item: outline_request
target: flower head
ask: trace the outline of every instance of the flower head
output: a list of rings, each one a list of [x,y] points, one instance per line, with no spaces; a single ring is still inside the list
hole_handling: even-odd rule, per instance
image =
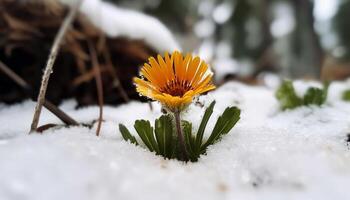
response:
[[[188,54],[184,57],[180,52],[176,51],[170,56],[166,52],[164,58],[158,54],[157,59],[153,57],[149,58],[149,63],[145,63],[140,72],[144,79],[140,78],[134,78],[134,83],[135,81],[137,91],[142,95],[161,102],[166,108],[173,112],[180,111],[187,107],[192,101],[195,96],[216,88],[212,83],[212,74],[208,68],[208,65],[198,57],[192,57],[192,55]]]

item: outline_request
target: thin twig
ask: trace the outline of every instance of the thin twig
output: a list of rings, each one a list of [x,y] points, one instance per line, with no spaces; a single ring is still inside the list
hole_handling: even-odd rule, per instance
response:
[[[103,96],[103,89],[101,75],[98,59],[96,51],[93,46],[93,44],[89,41],[88,40],[88,45],[92,63],[95,73],[95,77],[97,90],[98,96],[99,110],[99,114],[98,123],[96,131],[96,136],[99,136],[101,128],[101,126],[103,118],[103,101],[104,103]]]
[[[78,125],[80,124],[72,118],[56,106],[49,101],[47,100],[45,100],[43,104],[43,106],[57,117],[67,125],[79,126]]]
[[[106,61],[107,66],[111,71],[112,76],[113,80],[113,84],[118,90],[121,96],[124,100],[125,102],[129,102],[130,100],[130,99],[127,94],[125,90],[121,84],[121,82],[113,65],[110,54],[109,50],[107,45],[105,45],[104,56],[104,58]]]
[[[31,90],[31,88],[24,79],[23,79],[12,70],[4,63],[1,60],[0,62],[0,70],[4,72],[5,74],[26,91]]]
[[[0,62],[0,70],[2,71],[17,84],[25,90],[26,96],[27,94],[29,97],[33,90],[31,86],[22,78],[18,75],[5,64],[1,61]],[[60,109],[49,101],[47,100],[45,100],[43,104],[43,106],[53,113],[56,116],[67,125],[80,125],[75,120],[65,113]]]
[[[188,161],[189,160],[188,158],[188,154],[184,140],[184,138],[181,125],[180,112],[176,111],[178,112],[174,112],[174,114],[175,120],[178,139],[180,144],[179,143],[182,153],[182,158],[184,161]]]
[[[34,132],[37,128],[39,121],[40,116],[42,107],[45,101],[45,97],[49,80],[51,73],[53,73],[53,66],[57,56],[59,49],[60,45],[62,42],[67,31],[75,17],[81,4],[82,4],[83,0],[78,0],[74,6],[73,6],[68,14],[59,30],[58,34],[56,36],[52,47],[50,53],[45,69],[42,79],[41,85],[34,114],[31,126],[31,128],[30,132]]]

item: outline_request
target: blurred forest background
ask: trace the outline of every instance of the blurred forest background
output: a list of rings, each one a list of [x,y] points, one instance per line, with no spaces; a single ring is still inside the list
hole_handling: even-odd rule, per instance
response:
[[[275,72],[287,77],[300,78],[345,79],[350,73],[350,66],[347,62],[350,58],[350,0],[189,0],[146,0],[142,1],[136,0],[109,0],[120,6],[140,10],[156,17],[168,26],[176,35],[185,51],[191,51],[195,50],[202,56],[218,65],[223,65],[228,69],[235,72],[239,76],[246,76],[255,75],[265,71]]]
[[[350,0],[107,0],[120,8],[124,8],[148,14],[160,20],[170,29],[185,52],[194,52],[211,64],[215,71],[215,80],[218,85],[232,79],[251,84],[264,84],[270,78],[276,80],[276,75],[289,78],[298,78],[322,80],[343,80],[350,76]],[[95,26],[83,15],[79,15],[72,24],[72,28],[68,31],[59,53],[50,82],[46,97],[55,104],[59,104],[63,99],[75,98],[80,106],[96,104],[98,93],[95,80],[98,74],[94,68],[93,58],[97,59],[101,71],[104,101],[107,104],[117,104],[140,98],[132,82],[132,77],[137,76],[139,68],[150,56],[157,55],[155,49],[141,40],[134,40],[127,37],[109,37]],[[69,9],[55,0],[5,0],[0,2],[0,70],[5,73],[0,73],[0,102],[15,103],[28,98],[36,99],[40,85],[42,73],[54,39]]]

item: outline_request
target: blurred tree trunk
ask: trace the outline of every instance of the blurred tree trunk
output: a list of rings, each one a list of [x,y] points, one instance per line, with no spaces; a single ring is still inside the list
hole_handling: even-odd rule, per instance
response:
[[[323,61],[324,54],[320,42],[319,37],[316,32],[314,26],[314,21],[313,11],[314,5],[313,1],[307,0],[292,0],[292,5],[294,10],[296,22],[296,27],[294,32],[292,36],[291,44],[293,56],[294,58],[291,64],[290,71],[290,75],[293,77],[299,77],[304,76],[310,77],[319,78]]]
[[[236,0],[233,15],[231,18],[230,22],[233,28],[233,38],[232,36],[233,45],[232,43],[233,49],[234,57],[239,58],[250,56],[250,51],[246,45],[246,41],[248,33],[245,27],[245,25],[252,14],[253,10],[251,3],[245,0]]]
[[[259,15],[262,24],[262,28],[263,40],[261,46],[262,46],[262,50],[264,51],[269,48],[272,44],[273,40],[272,35],[270,31],[271,20],[269,16],[270,9],[271,5],[272,2],[269,0],[260,0],[259,2],[260,4],[259,9],[260,7],[259,12],[258,17]]]
[[[256,68],[254,73],[256,75],[263,71],[275,71],[275,62],[273,56],[273,38],[270,30],[271,22],[270,12],[272,1],[268,0],[261,0],[257,2],[257,16],[261,24],[262,34],[262,40],[256,53]]]

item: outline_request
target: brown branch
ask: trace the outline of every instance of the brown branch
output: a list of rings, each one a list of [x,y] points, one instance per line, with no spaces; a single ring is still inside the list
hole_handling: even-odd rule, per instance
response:
[[[57,56],[59,49],[60,45],[62,42],[67,31],[75,17],[81,4],[82,4],[83,0],[78,0],[76,4],[71,8],[69,13],[65,19],[64,20],[62,25],[59,30],[58,34],[56,36],[52,47],[50,53],[45,69],[42,79],[41,85],[34,114],[31,126],[30,132],[34,132],[37,128],[39,121],[40,116],[42,107],[45,101],[45,97],[49,79],[51,74],[52,72],[53,74],[53,66]]]
[[[43,104],[43,106],[57,117],[67,125],[79,126],[78,125],[80,124],[72,118],[56,106],[49,101],[47,100],[45,100]]]
[[[99,114],[98,123],[96,131],[96,136],[99,136],[101,128],[101,126],[103,118],[103,101],[104,103],[103,96],[103,89],[101,75],[98,59],[96,51],[93,46],[93,44],[89,41],[88,40],[88,45],[91,58],[92,65],[95,71],[95,77],[97,90],[98,96],[99,110]]]
[[[12,70],[5,64],[1,61],[0,62],[0,70],[2,71],[17,84],[25,90],[26,95],[28,95],[29,96],[32,92],[33,91],[31,86],[23,79]],[[80,125],[75,120],[65,113],[60,109],[49,101],[47,100],[45,100],[43,106],[48,109],[52,113],[67,125]]]

